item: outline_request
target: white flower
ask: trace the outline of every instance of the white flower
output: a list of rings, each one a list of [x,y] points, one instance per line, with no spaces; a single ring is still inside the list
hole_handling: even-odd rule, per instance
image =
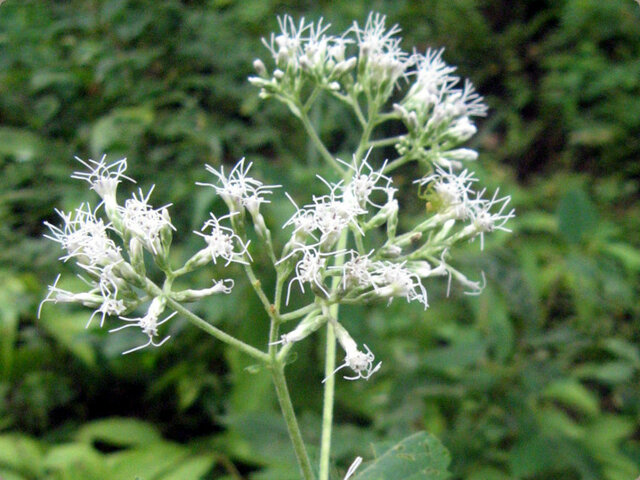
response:
[[[499,230],[510,232],[512,231],[504,226],[509,219],[515,217],[515,209],[512,209],[505,213],[505,210],[510,202],[511,198],[509,195],[498,199],[499,189],[497,189],[490,200],[480,198],[484,195],[484,190],[478,194],[471,213],[471,224],[465,228],[465,232],[474,235],[479,235],[481,243],[481,251],[484,247],[484,233]],[[491,211],[497,204],[499,207],[498,211],[492,213]]]
[[[373,250],[366,255],[361,255],[356,251],[350,251],[351,259],[343,264],[341,267],[330,267],[332,270],[337,269],[342,271],[342,281],[343,289],[347,290],[353,287],[364,287],[371,286],[373,281],[370,270],[374,267],[374,263],[369,258],[373,251]]]
[[[87,168],[90,172],[74,172],[70,177],[86,181],[90,184],[90,188],[96,192],[106,203],[115,202],[116,191],[121,179],[126,179],[135,183],[135,181],[124,174],[127,168],[127,162],[125,158],[110,164],[105,163],[106,155],[103,155],[99,162],[91,159],[84,161],[78,157],[74,157]]]
[[[317,227],[316,224],[315,209],[311,207],[299,208],[298,206],[289,194],[285,192],[285,194],[297,210],[294,214],[283,226],[284,228],[290,225],[294,225],[294,237],[300,237],[294,240],[304,241],[310,236],[318,240],[313,234]]]
[[[406,123],[411,126],[410,130],[432,130],[439,139],[443,135],[454,139],[458,142],[465,141],[475,133],[476,129],[469,119],[473,116],[486,116],[487,108],[482,97],[476,93],[472,83],[465,79],[463,88],[456,88],[461,79],[453,74],[456,68],[445,63],[442,59],[443,49],[437,50],[428,49],[424,55],[414,54],[413,58],[416,65],[415,80],[401,104],[397,109]],[[445,125],[445,130],[439,127]]]
[[[260,205],[269,202],[262,196],[272,193],[271,189],[281,187],[278,185],[270,185],[266,186],[261,182],[247,175],[253,163],[246,165],[243,157],[234,167],[227,177],[225,174],[223,165],[219,171],[209,165],[204,166],[206,169],[217,177],[222,186],[197,182],[198,185],[209,186],[214,188],[216,193],[220,195],[232,211],[239,211],[243,208],[247,208],[253,215],[257,215]]]
[[[339,162],[351,169],[354,173],[350,182],[343,187],[343,201],[349,203],[354,203],[361,209],[365,209],[367,204],[379,208],[383,207],[371,200],[371,195],[376,191],[385,192],[388,201],[392,200],[396,189],[391,187],[392,179],[382,173],[386,165],[386,161],[378,171],[374,170],[368,162],[369,151],[358,167],[356,167],[338,159]]]
[[[330,194],[318,197],[313,196],[313,203],[305,206],[297,210],[283,226],[294,225],[294,237],[301,237],[303,241],[308,235],[317,238],[312,232],[319,230],[320,238],[315,246],[323,246],[329,248],[337,241],[342,231],[351,225],[365,235],[357,222],[357,216],[367,213],[355,200],[344,200],[344,196],[338,193],[342,186],[342,182],[331,184],[318,176],[318,178],[330,188]]]
[[[487,112],[487,107],[482,96],[475,92],[475,88],[469,80],[465,80],[463,89],[452,89],[440,98],[440,101],[434,105],[433,111],[431,117],[428,122],[427,127],[436,126],[446,123],[450,124],[462,117],[481,116],[485,116]]]
[[[463,142],[467,140],[473,136],[477,132],[477,128],[475,126],[471,121],[468,116],[463,116],[452,123],[447,132],[451,136],[458,142]]]
[[[363,234],[357,222],[357,216],[367,213],[366,210],[362,209],[356,202],[344,201],[333,192],[329,195],[314,198],[314,202],[313,206],[315,223],[316,227],[321,233],[320,242],[321,245],[331,246],[337,241],[342,231],[349,226],[353,226]]]
[[[473,205],[478,201],[469,199],[474,193],[472,186],[477,180],[473,175],[475,174],[466,170],[456,173],[450,168],[446,170],[436,165],[435,173],[414,182],[422,186],[426,186],[432,190],[437,199],[435,207],[438,213],[445,219],[451,218],[459,220],[464,220],[470,217],[473,211]]]
[[[126,328],[135,327],[140,328],[143,333],[148,336],[148,342],[144,344],[123,352],[123,355],[145,348],[150,345],[157,347],[162,345],[171,338],[168,336],[159,342],[156,342],[154,338],[158,336],[158,327],[174,316],[177,312],[172,313],[161,321],[158,320],[160,315],[164,310],[166,300],[157,297],[153,299],[146,315],[138,318],[133,318],[119,317],[124,321],[131,322],[120,327],[109,330],[110,333],[122,330]]]
[[[356,376],[344,376],[343,378],[347,380],[354,380],[363,379],[367,380],[381,368],[381,362],[374,366],[375,357],[367,345],[363,345],[366,351],[366,352],[358,351],[356,343],[352,341],[347,343],[347,346],[343,345],[346,354],[344,363],[337,367],[332,374],[334,374],[340,370],[347,367],[351,369],[355,372]],[[324,378],[323,383],[327,380]]]
[[[64,225],[61,229],[45,221],[53,236],[45,235],[45,237],[57,242],[67,251],[67,255],[60,257],[61,260],[66,261],[71,258],[77,258],[78,264],[91,265],[105,265],[122,260],[120,249],[108,235],[108,231],[112,227],[96,217],[88,204],[83,204],[72,213],[67,213],[57,210],[58,215],[63,219]]]
[[[323,275],[326,264],[326,257],[336,253],[320,253],[313,248],[302,248],[303,256],[297,263],[295,269],[296,276],[290,280],[287,291],[287,295],[286,304],[289,301],[291,286],[294,281],[297,281],[303,294],[304,292],[304,283],[308,283],[314,285],[319,288],[328,298],[329,294],[323,284]]]
[[[415,81],[407,94],[404,104],[406,107],[417,112],[419,118],[424,122],[428,114],[434,106],[440,102],[441,100],[459,80],[459,78],[451,75],[457,68],[447,65],[442,59],[442,54],[445,49],[436,50],[428,49],[424,55],[418,54],[414,54],[414,61],[416,65]]]
[[[404,263],[397,264],[390,262],[376,262],[372,273],[372,281],[376,294],[382,297],[389,298],[389,302],[395,297],[404,297],[409,302],[416,300],[424,305],[425,310],[428,307],[427,294],[426,290],[422,284],[418,275],[405,268]]]
[[[306,24],[304,18],[300,20],[299,25],[296,25],[292,17],[288,15],[278,18],[281,33],[277,35],[271,34],[270,43],[263,39],[263,42],[270,51],[279,69],[292,69],[295,73],[300,67],[300,58],[303,52],[302,45],[305,39],[304,35],[311,28],[313,28],[313,24]],[[317,34],[321,34],[324,30],[319,26],[317,30]]]
[[[59,274],[53,284],[49,286],[47,295],[40,304],[37,316],[40,318],[42,306],[47,302],[60,303],[79,303],[90,308],[95,309],[88,321],[86,326],[89,326],[95,315],[100,314],[101,318],[100,326],[103,326],[106,315],[120,315],[125,312],[127,308],[123,300],[117,298],[117,290],[111,291],[103,285],[91,284],[94,288],[90,292],[76,293],[70,292],[57,287],[60,276]]]
[[[219,219],[212,213],[210,213],[210,219],[206,221],[201,231],[203,231],[209,228],[210,232],[206,234],[199,232],[193,232],[204,238],[208,246],[206,250],[215,264],[218,257],[222,258],[226,261],[226,265],[232,262],[244,264],[249,264],[244,259],[245,255],[251,259],[248,249],[249,242],[245,245],[237,234],[230,228],[221,226],[219,221],[232,216],[227,214]],[[240,251],[234,251],[235,244],[240,245]]]
[[[413,63],[413,59],[399,47],[401,39],[394,36],[401,31],[397,25],[386,30],[385,23],[386,17],[378,13],[370,13],[363,30],[356,22],[352,28],[356,36],[359,49],[359,62],[363,62],[365,66],[365,77],[358,79],[365,83],[365,88],[376,90],[383,88],[383,92],[386,96],[391,93],[399,78],[403,77],[408,67]]]
[[[131,199],[126,200],[124,207],[119,207],[120,212],[124,229],[134,234],[145,247],[156,255],[163,250],[160,236],[163,229],[170,229],[175,230],[170,221],[167,208],[170,204],[164,206],[158,209],[155,209],[147,203],[154,188],[152,186],[146,196],[139,189],[138,196],[134,193]]]

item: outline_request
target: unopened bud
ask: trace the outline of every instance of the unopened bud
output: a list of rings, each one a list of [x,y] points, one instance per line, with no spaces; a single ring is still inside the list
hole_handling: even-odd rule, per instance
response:
[[[259,59],[255,59],[253,63],[253,66],[257,73],[262,77],[266,77],[267,75],[267,70],[263,62]]]

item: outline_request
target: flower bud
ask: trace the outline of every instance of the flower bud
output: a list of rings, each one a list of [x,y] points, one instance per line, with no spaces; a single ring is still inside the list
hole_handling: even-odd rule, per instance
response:
[[[460,142],[464,142],[473,136],[477,131],[477,129],[467,116],[465,116],[456,121],[450,128],[447,133]]]
[[[142,244],[136,237],[132,237],[129,243],[129,249],[131,264],[137,273],[144,277],[146,272],[145,266],[144,259],[144,249]]]
[[[255,59],[253,63],[253,66],[256,71],[260,77],[267,77],[267,70],[263,62],[259,59]]]
[[[172,293],[172,298],[179,302],[193,302],[212,295],[221,293],[224,294],[228,294],[233,290],[234,282],[231,278],[218,281],[214,280],[214,284],[211,288],[195,290],[190,289]]]
[[[448,160],[457,161],[474,161],[478,158],[478,153],[472,149],[464,148],[457,149],[448,151],[443,154]]]

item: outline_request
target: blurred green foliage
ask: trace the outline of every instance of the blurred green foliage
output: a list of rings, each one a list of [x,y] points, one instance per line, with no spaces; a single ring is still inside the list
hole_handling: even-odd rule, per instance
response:
[[[172,341],[160,349],[121,357],[136,339],[84,326],[89,312],[48,305],[36,321],[36,308],[59,269],[57,245],[42,238],[44,220],[56,222],[53,206],[68,210],[89,197],[84,184],[68,179],[76,166],[73,157],[128,156],[131,174],[145,188],[156,183],[154,198],[171,206],[184,257],[195,251],[194,230],[214,205],[211,189],[196,189],[193,181],[206,179],[203,163],[232,162],[246,154],[266,183],[282,183],[292,192],[308,193],[318,166],[315,153],[294,121],[274,102],[262,103],[246,81],[253,58],[266,55],[259,39],[277,27],[276,14],[325,18],[339,29],[377,9],[404,28],[404,48],[446,47],[445,59],[473,81],[492,107],[475,146],[482,152],[476,169],[484,183],[512,195],[517,211],[513,235],[494,235],[481,255],[476,243],[460,252],[467,268],[486,272],[488,286],[481,297],[467,297],[456,291],[446,300],[445,285],[428,285],[431,307],[427,312],[396,302],[389,307],[344,309],[343,317],[351,332],[383,359],[383,369],[369,382],[338,382],[334,455],[336,472],[344,472],[356,455],[384,460],[386,447],[422,428],[437,436],[451,453],[453,478],[468,480],[538,479],[627,480],[640,476],[640,243],[637,230],[640,223],[640,6],[629,0],[482,1],[478,0],[378,1],[172,0],[161,2],[134,0],[6,1],[0,8],[0,329],[0,477],[14,479],[120,478],[169,479],[177,478],[294,479],[297,473],[284,427],[275,411],[272,385],[245,357],[224,347],[177,319],[171,326]],[[288,370],[291,390],[309,442],[318,445],[322,352],[316,340],[302,342]],[[233,296],[193,306],[208,320],[259,346],[267,337],[265,316],[247,284],[239,282]],[[354,133],[338,108],[327,102],[313,114],[330,147],[348,157]],[[276,200],[268,210],[276,226],[292,212],[287,200]],[[364,467],[361,478],[377,478],[374,466]],[[405,197],[403,208],[423,209]]]

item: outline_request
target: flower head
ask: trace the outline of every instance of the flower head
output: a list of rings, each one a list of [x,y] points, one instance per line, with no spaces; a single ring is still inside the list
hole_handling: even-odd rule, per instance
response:
[[[498,188],[491,199],[482,199],[483,191],[479,193],[474,204],[474,208],[471,213],[471,224],[466,228],[474,234],[480,236],[481,248],[484,249],[484,233],[500,230],[508,232],[512,231],[504,226],[511,218],[515,217],[515,209],[505,211],[512,197],[508,196],[498,198],[499,190]],[[500,207],[496,211],[492,212],[496,206]]]
[[[245,166],[245,160],[243,157],[233,168],[227,177],[224,172],[224,168],[222,165],[219,171],[209,165],[204,166],[206,169],[217,177],[221,186],[217,185],[197,182],[198,185],[210,186],[214,188],[217,194],[220,195],[232,211],[239,211],[243,208],[247,208],[252,214],[257,215],[259,208],[262,203],[270,203],[264,196],[264,195],[273,193],[271,189],[281,187],[278,185],[265,185],[261,182],[253,178],[248,176],[252,163]]]
[[[95,315],[101,315],[100,326],[103,326],[106,315],[115,316],[120,315],[126,311],[127,307],[122,299],[118,298],[118,294],[117,289],[108,289],[105,285],[91,284],[93,288],[89,292],[75,293],[62,289],[57,286],[60,276],[59,274],[53,284],[49,286],[47,295],[40,304],[38,311],[38,318],[40,318],[42,307],[46,302],[60,303],[79,303],[95,310],[88,320],[86,327],[89,326]]]
[[[71,258],[76,258],[79,264],[88,265],[104,265],[121,260],[121,248],[109,237],[108,232],[111,228],[109,224],[105,224],[102,219],[98,219],[88,204],[83,204],[72,213],[67,213],[57,210],[58,215],[62,218],[64,225],[60,228],[45,221],[45,225],[51,230],[51,235],[45,235],[45,237],[57,242],[68,252],[59,259],[66,261]]]
[[[362,352],[357,349],[357,345],[354,342],[346,348],[345,362],[334,370],[333,374],[344,368],[350,368],[355,372],[355,376],[344,376],[343,378],[347,380],[355,380],[362,379],[367,380],[381,368],[381,362],[379,362],[374,366],[375,357],[367,345],[364,345],[366,352]],[[322,382],[326,381],[326,377]]]
[[[365,87],[376,93],[380,90],[386,98],[393,90],[400,78],[406,75],[407,68],[413,63],[413,59],[399,47],[401,39],[395,36],[401,29],[396,25],[387,30],[385,25],[386,17],[378,13],[371,13],[363,29],[356,22],[352,29],[356,36],[359,49],[359,61],[363,66],[363,75],[360,79]]]
[[[464,170],[461,172],[455,172],[450,168],[446,170],[437,165],[434,173],[414,182],[422,186],[426,186],[429,192],[426,198],[431,202],[431,206],[445,219],[451,218],[459,220],[465,220],[471,216],[474,202],[471,198],[474,192],[472,188],[473,184],[477,179],[473,177],[474,173]]]
[[[87,162],[78,157],[74,157],[90,171],[86,172],[75,171],[70,177],[86,181],[90,184],[90,188],[96,192],[105,202],[115,202],[116,189],[122,178],[135,183],[135,180],[123,174],[127,168],[127,164],[126,157],[110,164],[106,164],[106,155],[103,155],[99,162],[88,158]]]
[[[296,276],[290,281],[288,286],[286,304],[289,301],[291,286],[294,281],[297,281],[303,294],[304,292],[304,283],[308,283],[318,288],[326,297],[330,296],[323,283],[323,276],[326,265],[326,257],[336,253],[321,253],[312,247],[301,249],[303,253],[302,257],[297,263],[295,268]]]
[[[371,273],[374,290],[380,297],[389,298],[390,303],[394,297],[404,297],[409,302],[416,300],[424,305],[425,310],[428,307],[427,294],[426,290],[422,284],[419,276],[405,267],[403,262],[399,264],[386,261],[376,262]]]
[[[136,318],[132,318],[120,317],[124,322],[130,322],[120,327],[109,330],[110,333],[122,330],[126,328],[135,327],[139,328],[148,338],[147,343],[133,348],[123,352],[123,355],[145,348],[150,345],[157,347],[162,345],[171,338],[168,336],[159,342],[156,342],[154,338],[158,336],[158,327],[166,322],[171,318],[176,315],[177,311],[171,314],[159,322],[159,317],[165,309],[166,300],[160,297],[155,297],[151,303],[146,315]]]
[[[211,257],[212,261],[215,263],[217,258],[222,258],[226,261],[226,265],[232,262],[247,264],[249,263],[244,260],[245,256],[251,258],[248,249],[248,243],[245,245],[237,234],[230,228],[220,225],[220,221],[232,215],[225,215],[219,219],[211,212],[210,219],[206,221],[200,232],[194,232],[203,237],[207,244],[206,250]],[[240,247],[240,251],[235,250],[236,243]],[[209,228],[209,233],[201,233]]]
[[[349,203],[355,203],[359,208],[364,209],[369,205],[381,208],[383,207],[375,203],[370,197],[377,191],[385,193],[387,200],[392,199],[396,189],[391,186],[392,179],[382,173],[386,165],[386,161],[379,170],[374,170],[368,162],[369,151],[366,156],[357,167],[339,160],[343,164],[354,172],[350,182],[342,187],[343,193],[342,197],[344,202]]]
[[[155,255],[163,251],[163,246],[161,240],[161,232],[166,229],[175,230],[170,220],[167,208],[170,204],[164,206],[158,209],[154,209],[148,202],[153,189],[153,186],[145,196],[140,188],[138,196],[134,193],[131,199],[126,200],[124,207],[119,207],[120,212],[124,229],[135,235],[142,244]]]

